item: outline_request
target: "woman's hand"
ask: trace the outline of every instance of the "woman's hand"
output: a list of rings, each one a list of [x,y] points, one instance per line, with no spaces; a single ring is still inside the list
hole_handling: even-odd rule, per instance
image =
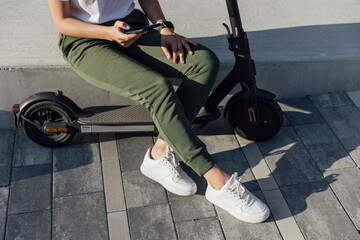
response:
[[[190,39],[189,39],[177,34],[172,30],[168,28],[163,28],[160,33],[161,35],[161,47],[165,54],[168,59],[173,58],[174,63],[178,63],[178,57],[180,57],[180,62],[184,64],[185,62],[185,50],[191,55],[193,55],[193,52],[190,47],[189,43],[195,46],[198,45],[197,43]]]
[[[147,33],[145,32],[141,33],[127,34],[124,33],[124,30],[129,30],[130,28],[130,26],[124,22],[122,21],[116,21],[114,25],[109,28],[110,29],[109,34],[109,40],[111,41],[115,41],[117,42],[124,47],[128,47],[130,46],[138,39],[143,35]]]

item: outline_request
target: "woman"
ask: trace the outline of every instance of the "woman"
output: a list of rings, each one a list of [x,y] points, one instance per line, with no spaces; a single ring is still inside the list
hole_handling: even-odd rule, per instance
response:
[[[206,197],[210,202],[226,210],[239,219],[248,222],[263,222],[269,215],[268,207],[248,191],[241,183],[236,173],[231,176],[217,166],[203,144],[193,131],[191,124],[205,101],[214,83],[219,67],[219,62],[216,56],[208,49],[189,39],[175,33],[173,25],[164,16],[157,0],[138,0],[143,12],[134,8],[133,0],[48,0],[53,19],[60,34],[59,46],[65,59],[77,73],[92,84],[104,89],[140,102],[148,109],[160,134],[154,146],[148,149],[140,169],[144,175],[160,183],[169,191],[179,195],[185,196],[193,194],[197,191],[196,184],[186,173],[182,171],[175,159],[174,152],[179,155],[181,159],[208,182]],[[125,30],[149,25],[148,19],[153,23],[161,23],[160,31],[152,31],[136,34],[124,34]],[[172,85],[166,77],[182,78],[183,80],[176,93]]]

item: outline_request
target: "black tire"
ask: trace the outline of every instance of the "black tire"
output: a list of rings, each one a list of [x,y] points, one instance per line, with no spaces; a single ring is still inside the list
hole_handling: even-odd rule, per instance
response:
[[[279,105],[275,100],[270,100],[258,98],[258,103],[260,118],[256,127],[253,126],[248,116],[247,109],[243,106],[243,102],[239,101],[235,103],[230,107],[228,115],[228,119],[236,134],[243,138],[253,141],[263,141],[268,139],[272,137],[278,133],[283,123],[283,113]]]
[[[49,101],[42,101],[44,102],[39,102],[29,107],[25,112],[24,116],[31,121],[36,123],[42,126],[47,122],[71,122],[74,118],[72,113],[68,109],[61,105],[57,103]],[[44,146],[51,147],[58,147],[63,145],[67,143],[73,136],[73,134],[68,132],[64,133],[47,133],[42,130],[42,128],[35,126],[27,121],[23,117],[22,122],[22,126],[25,133],[30,139],[39,144]]]

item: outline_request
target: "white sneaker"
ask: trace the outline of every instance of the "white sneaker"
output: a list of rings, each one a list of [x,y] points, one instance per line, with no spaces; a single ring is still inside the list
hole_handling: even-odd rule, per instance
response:
[[[236,218],[245,222],[254,223],[259,223],[264,221],[270,216],[270,211],[266,204],[265,204],[250,192],[242,185],[241,180],[236,172],[235,172],[230,179],[220,190],[216,190],[208,184],[205,195],[207,200],[213,204],[225,210]]]
[[[144,158],[144,160],[140,168],[141,173],[147,177],[161,184],[168,191],[181,196],[188,196],[196,193],[197,189],[196,183],[184,172],[180,166],[180,164],[176,161],[174,153],[171,147],[167,146],[166,155],[165,157],[154,160],[150,158],[150,152],[151,148],[148,149]]]

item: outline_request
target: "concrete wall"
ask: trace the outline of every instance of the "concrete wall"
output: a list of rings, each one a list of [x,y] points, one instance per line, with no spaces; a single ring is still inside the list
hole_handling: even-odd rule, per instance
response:
[[[48,10],[47,1],[41,0],[34,0],[30,2],[25,0],[9,1],[2,0],[0,11],[0,67],[58,65],[65,64],[57,48],[57,33]],[[360,0],[270,0],[266,1],[260,0],[239,0],[239,6],[245,31],[260,31],[264,30],[295,27],[355,23],[360,23]],[[177,31],[190,37],[208,37],[222,35],[226,32],[220,23],[228,21],[226,5],[224,0],[159,0],[167,17],[174,22]]]

